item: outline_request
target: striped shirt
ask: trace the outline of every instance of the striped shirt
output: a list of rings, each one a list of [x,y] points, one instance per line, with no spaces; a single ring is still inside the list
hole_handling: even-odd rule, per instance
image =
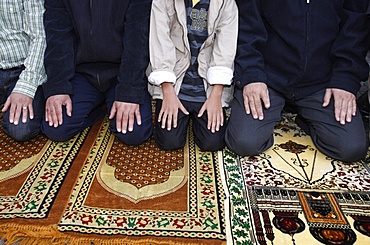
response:
[[[43,61],[46,44],[45,37],[45,33],[43,25],[44,0],[0,0],[0,69],[10,69],[24,65],[25,68],[20,75],[13,92],[21,93],[33,98],[37,88],[41,84],[46,81],[46,76]]]
[[[194,102],[206,102],[206,94],[203,79],[199,76],[198,71],[198,67],[199,65],[197,60],[200,49],[207,37],[208,37],[207,22],[208,11],[210,0],[201,0],[192,7],[192,0],[185,0],[185,4],[187,11],[187,21],[188,37],[190,46],[191,54],[191,59],[190,66],[187,71],[183,80],[178,97],[182,100]]]

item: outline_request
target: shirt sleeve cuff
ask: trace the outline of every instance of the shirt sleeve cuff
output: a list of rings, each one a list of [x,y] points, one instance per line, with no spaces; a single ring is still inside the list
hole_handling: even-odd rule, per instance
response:
[[[233,76],[233,70],[227,67],[221,66],[213,66],[215,67],[210,67],[207,72],[207,76],[208,82],[212,85],[218,84],[227,85],[231,85]]]
[[[164,82],[170,82],[174,85],[176,81],[176,77],[174,73],[173,72],[165,71],[153,71],[155,72],[151,72],[148,78],[148,81],[152,84],[158,86],[162,84]]]

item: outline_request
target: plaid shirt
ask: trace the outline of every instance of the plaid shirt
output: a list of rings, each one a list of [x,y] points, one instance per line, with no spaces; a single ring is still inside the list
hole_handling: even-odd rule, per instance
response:
[[[45,39],[45,33],[43,25],[44,0],[0,0],[0,69],[9,69],[24,65],[25,67],[19,78],[13,91],[26,95],[33,98],[38,86],[45,82],[46,78],[43,62],[46,44]]]

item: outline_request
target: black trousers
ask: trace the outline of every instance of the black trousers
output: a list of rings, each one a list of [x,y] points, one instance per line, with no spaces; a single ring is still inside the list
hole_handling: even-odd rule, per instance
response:
[[[345,161],[358,161],[366,155],[367,149],[366,134],[359,110],[357,109],[356,116],[352,118],[352,122],[342,125],[335,120],[334,111],[334,103],[333,98],[327,107],[322,106],[325,90],[324,89],[302,99],[293,101],[297,109],[298,118],[297,123],[312,139],[316,147],[323,153],[335,159]],[[274,127],[281,119],[281,113],[284,107],[286,99],[283,95],[272,89],[269,89],[270,103],[271,105],[269,109],[264,109],[264,119],[260,121],[253,118],[251,114],[246,114],[244,105],[244,101],[241,89],[237,89],[231,104],[231,114],[225,135],[225,140],[228,147],[236,153],[243,156],[250,155],[248,156],[256,155],[263,152],[272,146],[274,141],[273,133]]]
[[[165,150],[171,150],[178,149],[184,147],[186,140],[187,131],[190,120],[192,117],[192,123],[195,142],[202,150],[210,151],[214,151],[221,150],[225,146],[224,137],[226,125],[226,120],[224,120],[224,126],[220,127],[220,130],[213,133],[207,128],[207,121],[208,119],[206,111],[201,118],[197,116],[203,104],[203,103],[194,102],[190,102],[181,100],[181,102],[186,109],[189,113],[189,115],[185,115],[180,109],[178,112],[178,120],[177,127],[173,128],[169,131],[161,128],[161,123],[158,122],[158,116],[161,109],[162,104],[162,100],[156,100],[156,127],[154,133],[154,138],[156,142],[159,147]],[[224,115],[225,118],[225,112]]]

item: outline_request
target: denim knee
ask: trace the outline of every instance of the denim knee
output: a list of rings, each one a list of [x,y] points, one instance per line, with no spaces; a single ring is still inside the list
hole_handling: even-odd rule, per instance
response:
[[[38,135],[40,132],[40,125],[33,124],[28,122],[29,123],[24,123],[20,122],[17,126],[5,120],[2,123],[3,129],[6,134],[10,137],[16,141],[22,142],[27,141]]]

